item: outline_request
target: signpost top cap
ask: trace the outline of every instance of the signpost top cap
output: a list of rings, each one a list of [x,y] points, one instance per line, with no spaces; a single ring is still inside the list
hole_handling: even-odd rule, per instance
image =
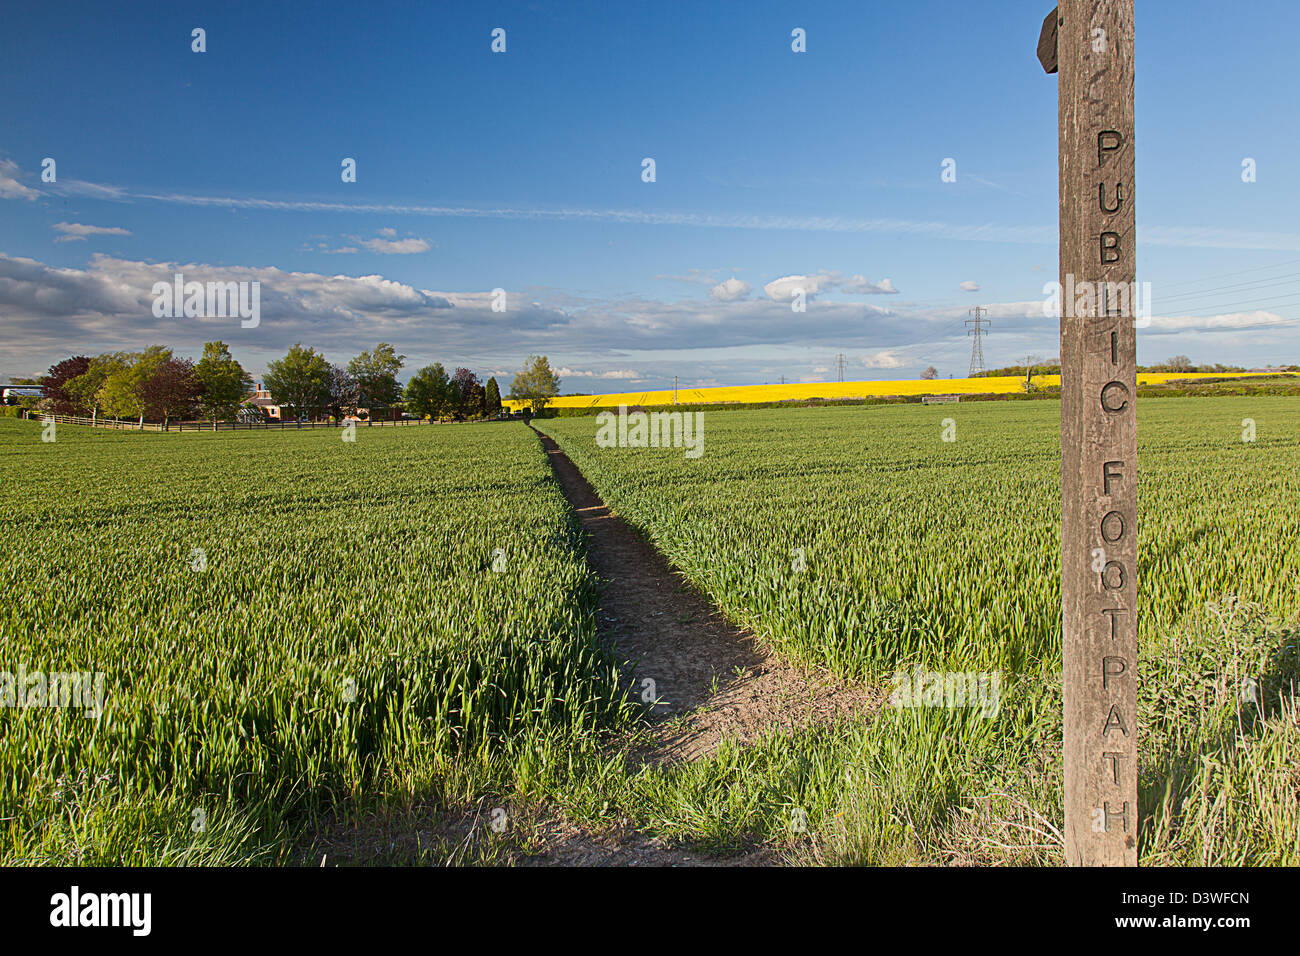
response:
[[[1058,72],[1058,37],[1059,17],[1058,8],[1053,8],[1044,20],[1041,29],[1037,47],[1038,58],[1046,73],[1051,74]]]

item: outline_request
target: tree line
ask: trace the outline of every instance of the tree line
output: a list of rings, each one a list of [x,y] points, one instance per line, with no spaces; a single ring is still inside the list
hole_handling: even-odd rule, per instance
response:
[[[1227,365],[1219,363],[1199,364],[1193,363],[1187,355],[1175,355],[1161,362],[1150,365],[1138,365],[1135,370],[1140,373],[1220,373],[1224,374],[1241,373],[1248,370],[1243,366]],[[988,377],[1025,376],[1027,367],[1023,364],[988,370],[983,374]],[[1035,374],[1061,374],[1059,358],[1052,358],[1042,362],[1035,363],[1032,367]],[[1297,366],[1289,366],[1294,370],[1300,370]]]
[[[140,352],[115,351],[92,357],[78,354],[56,363],[35,383],[41,385],[44,409],[55,414],[97,416],[102,414],[116,418],[162,421],[190,417],[197,413],[214,420],[235,415],[251,389],[252,380],[221,341],[206,343],[199,362],[177,357],[165,346],[151,346]]]
[[[94,356],[76,355],[53,364],[46,375],[32,383],[42,388],[41,406],[50,413],[167,422],[199,416],[212,420],[261,418],[267,412],[253,402],[253,379],[233,357],[225,342],[206,342],[199,362],[176,357],[170,348],[155,345],[138,352],[112,352]],[[417,370],[404,386],[397,381],[407,356],[397,354],[391,343],[381,342],[372,350],[362,352],[343,366],[329,362],[322,353],[296,342],[283,358],[270,362],[262,383],[284,417],[296,418],[395,415],[404,412],[420,418],[465,420],[499,415],[502,408],[501,392],[494,376],[482,383],[472,370],[460,366],[449,372],[438,362]],[[509,397],[525,402],[537,413],[558,393],[559,382],[545,356],[531,356],[515,379]]]

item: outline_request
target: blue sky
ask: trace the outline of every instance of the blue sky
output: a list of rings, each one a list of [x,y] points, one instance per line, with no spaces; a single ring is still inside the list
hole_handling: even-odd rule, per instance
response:
[[[122,11],[91,4],[11,5],[0,49],[0,376],[34,374],[63,356],[162,342],[195,356],[206,339],[223,338],[254,373],[299,339],[340,362],[384,339],[416,365],[435,360],[508,377],[530,351],[548,353],[570,391],[613,391],[664,386],[834,379],[834,356],[844,353],[847,378],[912,378],[928,365],[961,377],[969,364],[966,310],[985,305],[994,321],[984,352],[990,366],[1058,354],[1056,320],[1042,316],[1043,284],[1056,278],[1056,79],[1042,73],[1033,51],[1047,2],[917,3],[531,3],[240,5],[179,4]],[[1300,30],[1300,4],[1264,0],[1238,5],[1138,1],[1137,22],[1138,279],[1151,282],[1157,321],[1138,335],[1140,363],[1176,354],[1249,366],[1300,361],[1300,130],[1292,48]],[[263,317],[255,329],[227,319],[154,319],[150,286],[179,270],[188,278],[260,281]],[[802,315],[790,311],[787,276],[816,293]],[[341,182],[342,158],[356,158],[357,182]],[[44,157],[56,159],[57,182],[40,181]],[[192,28],[205,29],[207,52],[191,52]],[[506,30],[506,53],[491,52],[491,30]],[[806,30],[807,53],[791,51],[793,28]],[[957,182],[941,182],[943,159],[956,160]],[[494,288],[507,290],[505,313],[490,310]],[[642,182],[642,158],[655,159],[656,182]],[[1256,182],[1241,181],[1245,157],[1256,160]]]

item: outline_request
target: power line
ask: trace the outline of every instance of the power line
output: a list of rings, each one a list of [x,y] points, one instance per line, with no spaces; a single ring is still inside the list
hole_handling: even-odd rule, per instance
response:
[[[1207,275],[1197,279],[1186,280],[1191,283],[1207,281],[1211,281],[1223,278],[1228,278],[1239,275],[1271,269],[1300,263],[1300,259],[1294,259],[1292,260],[1286,260],[1268,265],[1253,267],[1247,269],[1224,273]]]
[[[1223,313],[1230,310],[1265,302],[1273,302],[1278,299],[1291,299],[1300,292],[1293,290],[1288,292],[1277,295],[1233,302],[1224,304],[1209,306],[1196,306],[1189,308],[1183,308],[1178,310],[1181,314],[1188,315],[1199,312]],[[1274,308],[1292,303],[1286,302],[1276,303],[1269,308]]]
[[[1175,294],[1161,297],[1161,302],[1185,298],[1194,298],[1204,296],[1212,297],[1216,293],[1229,290],[1239,290],[1243,289],[1252,290],[1290,283],[1300,278],[1300,273],[1294,273],[1286,276],[1273,277],[1213,288]]]
[[[1259,302],[1271,301],[1295,294],[1291,289],[1283,295],[1245,300],[1232,301],[1215,305],[1202,305],[1207,300],[1225,297],[1219,293],[1245,292],[1259,290],[1286,284],[1300,278],[1300,273],[1291,272],[1273,276],[1265,276],[1241,282],[1198,289],[1190,288],[1186,291],[1160,297],[1160,307],[1165,310],[1167,303],[1175,303],[1172,308],[1183,314],[1202,312],[1222,313]],[[1204,276],[1179,283],[1184,289],[1190,286],[1228,278],[1282,268],[1300,263],[1300,259],[1291,259],[1235,271]],[[1289,302],[1282,302],[1272,307],[1293,304]],[[1178,301],[1184,301],[1186,305],[1178,306]]]

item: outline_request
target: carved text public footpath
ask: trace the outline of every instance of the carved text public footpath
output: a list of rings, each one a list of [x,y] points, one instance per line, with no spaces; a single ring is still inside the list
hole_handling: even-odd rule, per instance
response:
[[[1137,821],[1136,359],[1133,301],[1122,291],[1134,288],[1133,0],[1064,0],[1045,24],[1038,54],[1050,72],[1044,50],[1051,52],[1059,74],[1060,174],[1060,271],[1063,290],[1080,282],[1101,293],[1082,305],[1064,302],[1061,312],[1062,400],[1062,573],[1066,860],[1073,865],[1136,865]],[[1049,26],[1057,30],[1054,50],[1049,41]]]

